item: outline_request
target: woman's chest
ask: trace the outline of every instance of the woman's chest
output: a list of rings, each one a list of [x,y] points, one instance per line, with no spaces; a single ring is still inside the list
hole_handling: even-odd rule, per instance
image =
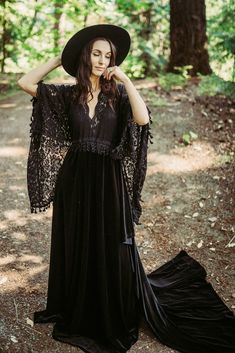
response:
[[[71,104],[69,112],[69,124],[73,140],[76,139],[80,139],[84,137],[96,136],[97,138],[109,141],[112,141],[115,137],[117,129],[118,117],[117,111],[110,106],[107,102],[98,101],[95,106],[92,107],[87,104],[84,105],[80,104]]]

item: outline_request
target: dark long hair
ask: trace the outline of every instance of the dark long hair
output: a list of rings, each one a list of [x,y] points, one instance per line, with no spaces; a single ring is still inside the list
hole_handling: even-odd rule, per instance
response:
[[[107,38],[103,37],[96,37],[87,43],[83,48],[81,54],[79,58],[78,66],[76,74],[76,83],[77,81],[76,90],[74,93],[74,99],[79,103],[84,105],[87,101],[88,94],[90,93],[93,99],[92,89],[92,85],[90,80],[90,76],[92,72],[91,56],[91,52],[93,47],[94,42],[98,40],[103,40],[107,41],[110,45],[111,49],[111,54],[109,66],[114,66],[115,64],[116,54],[117,50],[115,46],[112,41]],[[102,75],[100,78],[101,91],[109,97],[109,103],[112,107],[117,95],[116,81],[112,76],[111,80],[106,80]]]

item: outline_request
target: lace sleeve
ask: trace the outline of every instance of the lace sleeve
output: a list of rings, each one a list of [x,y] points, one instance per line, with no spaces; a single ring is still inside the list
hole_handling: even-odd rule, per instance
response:
[[[132,208],[133,221],[137,224],[142,224],[138,222],[142,212],[142,207],[140,201],[144,202],[141,198],[141,194],[147,170],[147,151],[149,143],[153,143],[150,124],[152,124],[151,112],[149,108],[147,107],[149,115],[149,123],[141,126],[134,122],[132,111],[128,96],[124,85],[120,84],[118,86],[120,94],[118,106],[120,137],[118,144],[112,152],[112,157],[121,159],[122,163],[122,168]]]
[[[70,95],[73,86],[63,85],[45,84],[42,80],[38,82],[37,95],[31,99],[33,107],[30,125],[30,144],[27,165],[27,183],[31,209],[31,213],[37,213],[37,211],[44,211],[50,206],[50,202],[53,201],[55,185],[58,173],[68,148],[71,142],[71,138],[70,133],[67,114]]]

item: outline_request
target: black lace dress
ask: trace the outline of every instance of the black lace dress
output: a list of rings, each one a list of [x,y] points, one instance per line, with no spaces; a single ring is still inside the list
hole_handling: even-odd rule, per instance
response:
[[[111,157],[117,139],[118,123],[118,108],[113,110],[107,103],[103,93],[100,92],[94,118],[90,119],[88,105],[70,104],[68,111],[68,123],[71,135],[71,142],[57,176],[54,190],[50,266],[46,309],[35,313],[34,318],[35,323],[55,322],[53,333],[55,339],[78,346],[86,353],[124,353],[137,341],[140,319],[144,318],[158,339],[165,344],[185,353],[233,353],[235,348],[233,338],[234,316],[217,295],[205,279],[206,275],[204,268],[184,251],[160,268],[146,276],[135,243],[135,232],[131,200],[121,159]]]

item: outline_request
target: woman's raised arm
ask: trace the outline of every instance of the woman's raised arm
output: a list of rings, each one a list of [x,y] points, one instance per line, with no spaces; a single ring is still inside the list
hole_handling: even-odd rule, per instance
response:
[[[42,64],[21,77],[17,82],[18,84],[23,90],[31,95],[36,97],[37,89],[37,83],[46,75],[53,70],[61,65],[61,56],[57,56],[57,57],[52,58],[46,63]]]

